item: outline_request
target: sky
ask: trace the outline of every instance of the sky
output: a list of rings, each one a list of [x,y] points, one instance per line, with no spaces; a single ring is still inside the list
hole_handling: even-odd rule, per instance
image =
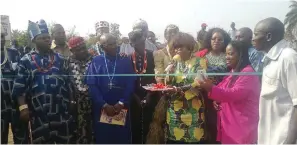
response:
[[[161,42],[164,40],[163,35],[165,27],[169,24],[174,24],[179,26],[180,30],[191,34],[195,37],[200,28],[201,23],[207,23],[209,27],[221,27],[227,30],[230,29],[230,23],[235,22],[237,28],[244,27],[249,27],[253,30],[257,22],[268,17],[275,17],[283,21],[289,9],[290,2],[286,0],[41,0],[0,0],[2,6],[0,10],[0,15],[9,15],[12,29],[26,30],[28,26],[28,20],[35,21],[43,19],[48,23],[56,22],[62,24],[66,30],[71,28],[76,27],[75,31],[79,33],[79,35],[84,36],[95,33],[95,24],[97,21],[104,20],[112,23],[116,23],[120,24],[120,30],[124,37],[132,30],[132,26],[135,21],[140,18],[146,20],[149,26],[149,29],[155,33]]]

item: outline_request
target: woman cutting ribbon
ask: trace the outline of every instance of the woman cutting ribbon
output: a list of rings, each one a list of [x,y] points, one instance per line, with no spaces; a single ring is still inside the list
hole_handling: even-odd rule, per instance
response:
[[[204,100],[200,91],[195,88],[195,76],[191,75],[192,73],[196,73],[199,69],[203,69],[204,64],[202,64],[203,60],[192,55],[196,44],[194,39],[191,35],[184,33],[180,33],[173,39],[173,47],[178,55],[180,56],[180,60],[175,62],[177,63],[171,68],[171,72],[177,75],[170,78],[168,84],[174,87],[172,90],[165,92],[169,94],[161,98],[157,106],[156,107],[156,111],[154,115],[153,121],[150,127],[150,131],[148,136],[147,143],[164,143],[175,144],[192,143],[190,144],[204,143],[205,138],[204,133],[205,124],[204,113],[205,107]]]

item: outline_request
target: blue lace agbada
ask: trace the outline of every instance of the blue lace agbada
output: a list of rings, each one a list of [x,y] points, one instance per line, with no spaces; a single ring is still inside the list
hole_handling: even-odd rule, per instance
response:
[[[13,100],[11,95],[12,91],[14,78],[16,74],[16,72],[15,67],[19,60],[19,55],[18,50],[10,48],[7,48],[7,62],[1,66],[1,133],[2,137],[1,139],[1,143],[6,144],[7,144],[9,128],[9,123],[11,123],[12,128],[12,132],[15,136],[15,132],[17,120],[12,117],[14,117],[16,112],[15,101]],[[4,53],[2,53],[1,56],[1,63],[4,61],[5,57]],[[15,138],[14,139],[14,143],[19,144],[17,143],[21,143]]]
[[[18,73],[14,83],[13,93],[13,97],[17,98],[25,94],[26,94],[27,103],[31,112],[32,112],[31,117],[33,137],[33,143],[52,143],[55,137],[59,138],[59,141],[55,140],[56,143],[69,143],[73,127],[72,124],[72,116],[68,112],[69,97],[70,97],[72,91],[68,83],[67,72],[64,67],[65,65],[65,61],[63,57],[58,54],[53,52],[49,55],[43,56],[35,51],[31,51],[31,52],[23,56],[18,65]],[[32,58],[35,57],[36,63],[42,68],[48,68],[52,55],[54,60],[53,65],[47,72],[39,72]],[[27,129],[25,126],[21,134],[26,134]],[[51,134],[56,131],[56,134]]]

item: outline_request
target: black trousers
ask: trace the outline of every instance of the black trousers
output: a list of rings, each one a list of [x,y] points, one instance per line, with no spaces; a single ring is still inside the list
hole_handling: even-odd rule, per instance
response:
[[[9,127],[9,122],[6,118],[2,118],[1,116],[1,144],[7,144],[8,142]]]
[[[130,109],[131,113],[131,120],[132,138],[132,144],[145,144],[146,142],[146,138],[149,131],[150,123],[152,122],[153,114],[155,110],[155,106],[156,106],[160,97],[156,96],[152,96],[150,102],[150,103],[143,107],[143,108],[138,105],[136,100],[134,99],[135,98],[131,99]]]
[[[10,117],[10,115],[5,115],[3,114],[5,113],[1,114],[1,144],[8,144],[9,132],[9,124],[11,124],[11,128],[13,139],[13,143],[16,144],[23,144],[26,137],[24,134],[20,134],[20,132],[22,129],[24,125],[23,124],[16,115],[17,114],[13,114],[13,117]]]

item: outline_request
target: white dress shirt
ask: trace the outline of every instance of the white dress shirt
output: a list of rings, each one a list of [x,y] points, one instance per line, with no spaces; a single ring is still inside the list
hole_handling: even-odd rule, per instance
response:
[[[120,53],[125,53],[123,54],[129,55],[133,54],[135,50],[134,49],[129,43],[127,44],[123,43],[120,48]],[[152,51],[152,52],[158,49],[157,48],[154,44],[153,44],[147,40],[145,42],[145,49],[148,50]]]
[[[236,34],[237,30],[235,29],[236,30],[231,29],[231,31],[230,29],[228,33],[232,40],[235,40],[236,38]]]
[[[297,103],[297,52],[293,49],[289,47],[289,43],[283,40],[278,43],[267,53],[263,59],[264,68],[263,69],[262,84],[262,88],[260,100],[260,117],[258,129],[258,144],[284,144],[285,140],[287,139],[290,126],[290,122],[292,115],[293,110]]]

